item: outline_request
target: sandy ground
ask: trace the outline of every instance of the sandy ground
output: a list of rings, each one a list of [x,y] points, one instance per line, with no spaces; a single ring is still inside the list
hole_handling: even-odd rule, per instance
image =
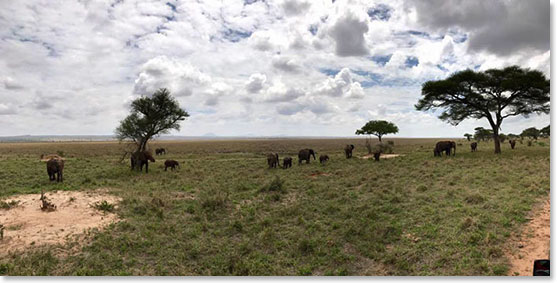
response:
[[[550,200],[548,199],[541,205],[535,208],[534,212],[530,217],[531,220],[520,234],[512,237],[510,246],[506,253],[508,258],[510,259],[511,267],[509,271],[509,275],[528,276],[532,276],[533,272],[533,262],[537,259],[549,259],[550,243]]]
[[[380,157],[380,159],[385,159],[394,158],[399,156],[403,156],[405,155],[397,154],[381,154]],[[367,159],[374,158],[374,156],[372,155],[366,155],[358,158]]]
[[[8,202],[14,200],[19,202],[17,206],[8,210],[0,209],[0,223],[5,227],[3,240],[0,240],[0,254],[39,245],[64,243],[69,236],[82,233],[86,230],[92,228],[100,228],[118,220],[115,213],[104,213],[91,206],[95,203],[105,200],[109,203],[116,205],[120,199],[101,190],[88,192],[68,191],[49,192],[45,194],[50,201],[57,206],[56,211],[46,212],[40,209],[41,203],[40,194],[31,194],[15,196],[4,200]]]

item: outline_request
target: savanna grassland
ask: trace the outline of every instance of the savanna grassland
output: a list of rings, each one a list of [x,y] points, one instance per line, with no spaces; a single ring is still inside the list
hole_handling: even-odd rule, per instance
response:
[[[129,170],[129,159],[121,163],[122,146],[115,142],[51,143],[0,143],[0,200],[14,195],[62,190],[106,190],[123,199],[114,211],[121,220],[100,231],[92,230],[77,242],[70,241],[63,245],[34,247],[22,252],[0,256],[0,274],[11,275],[507,275],[509,265],[504,253],[510,235],[520,230],[533,206],[548,198],[550,187],[550,149],[548,139],[529,146],[518,143],[514,151],[504,142],[500,156],[493,154],[493,142],[479,142],[478,152],[470,153],[469,141],[459,140],[455,157],[433,157],[434,139],[394,139],[394,152],[404,156],[379,161],[357,158],[367,153],[363,139],[263,139],[265,140],[152,142],[151,148],[165,147],[169,153],[150,165],[149,174]],[[39,155],[60,152],[66,159],[64,183],[51,183]],[[307,147],[315,149],[318,155],[327,153],[332,159],[324,166],[312,159],[309,165],[298,166],[297,151]],[[291,169],[267,169],[265,153],[278,152],[281,159],[287,155],[295,158]],[[165,172],[162,166],[166,158],[181,162],[181,169]],[[346,159],[341,148],[350,143],[356,144],[354,158]]]

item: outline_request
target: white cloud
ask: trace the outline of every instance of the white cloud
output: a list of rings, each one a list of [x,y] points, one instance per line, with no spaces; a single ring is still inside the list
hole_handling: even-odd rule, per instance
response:
[[[142,65],[140,73],[135,81],[134,90],[134,94],[146,95],[150,95],[160,88],[168,88],[174,96],[190,96],[195,88],[211,82],[211,78],[190,64],[183,64],[174,59],[170,59],[165,56],[158,56],[148,61]]]
[[[246,84],[246,88],[248,92],[253,93],[257,93],[261,90],[262,90],[267,79],[266,75],[258,73],[255,73],[250,76],[247,83]]]
[[[334,22],[330,28],[329,31],[330,36],[335,40],[335,54],[342,57],[349,56],[361,56],[369,54],[369,50],[365,41],[364,34],[368,32],[369,29],[368,24],[368,20],[361,13],[357,13],[347,9]]]

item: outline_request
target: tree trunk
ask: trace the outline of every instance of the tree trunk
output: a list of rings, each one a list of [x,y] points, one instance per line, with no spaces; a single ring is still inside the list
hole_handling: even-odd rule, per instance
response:
[[[500,140],[499,139],[498,129],[494,129],[493,140],[494,140],[495,150],[495,154],[500,154],[501,152]]]
[[[382,143],[382,138],[380,134],[378,137],[380,143]]]

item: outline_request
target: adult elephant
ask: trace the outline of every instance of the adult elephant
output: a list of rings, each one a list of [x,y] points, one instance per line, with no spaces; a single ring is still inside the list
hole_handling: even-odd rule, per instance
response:
[[[473,152],[477,151],[477,144],[478,146],[477,142],[473,142],[469,145],[471,146],[471,151]]]
[[[352,145],[346,145],[344,149],[345,153],[347,159],[352,157],[352,152],[355,147],[351,144]]]
[[[313,149],[309,149],[307,148],[299,151],[298,158],[299,156],[299,166],[305,159],[306,163],[310,163],[310,156],[313,156],[314,160],[316,160],[315,153]]]
[[[146,173],[148,173],[148,161],[155,162],[155,160],[150,152],[146,151],[142,151],[142,152],[139,151],[132,153],[130,160],[131,158],[131,169],[138,169],[136,170],[142,171],[144,165],[145,165]]]
[[[277,167],[279,164],[279,158],[278,153],[274,153],[276,154],[268,154],[267,157],[267,161],[270,169],[271,168],[277,168]]]
[[[156,155],[161,155],[166,154],[166,150],[163,148],[157,148],[155,151]]]
[[[64,161],[62,158],[52,158],[48,160],[46,164],[47,168],[47,172],[49,176],[50,181],[52,181],[56,180],[57,182],[61,182],[63,181],[63,177]]]
[[[445,153],[448,157],[450,155],[451,151],[451,149],[454,149],[453,153],[453,157],[456,153],[456,143],[453,141],[441,141],[436,144],[434,152],[436,156],[441,156],[442,152],[445,151]]]

